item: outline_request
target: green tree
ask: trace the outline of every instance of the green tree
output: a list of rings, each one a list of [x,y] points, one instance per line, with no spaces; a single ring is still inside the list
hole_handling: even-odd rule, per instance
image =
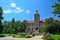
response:
[[[6,33],[7,27],[7,21],[4,21],[3,24],[4,29],[3,27],[3,33]]]
[[[20,27],[21,22],[20,21],[16,21],[15,24],[15,30],[16,34],[20,32],[20,29],[21,25]]]
[[[45,32],[47,32],[47,28],[49,28],[51,23],[53,23],[54,19],[50,17],[51,18],[47,18],[45,23],[44,24],[43,28],[42,26],[42,31]]]
[[[2,18],[3,13],[3,10],[1,6],[0,8],[0,33],[4,32],[3,31],[2,21],[3,17]]]
[[[54,9],[53,13],[56,17],[56,14],[59,18],[60,16],[60,0],[57,0],[59,1],[52,6]]]
[[[60,22],[55,20],[54,22],[50,24],[50,25],[49,27],[48,25],[47,32],[55,34],[60,34]]]
[[[46,21],[44,25],[42,30],[44,31],[42,32],[47,32],[55,34],[60,34],[60,21],[56,20],[53,19],[53,18],[50,18],[46,19]]]
[[[18,24],[16,24],[18,33],[21,32],[25,32],[26,27],[27,23],[27,21],[25,20],[22,22],[17,21],[19,22],[15,22]]]
[[[45,24],[51,24],[54,20],[54,18],[50,18],[52,17],[48,18],[47,17]]]
[[[13,18],[11,23],[12,27],[11,30],[13,31],[10,33],[15,33],[15,19]]]
[[[50,26],[52,27],[48,28],[50,30],[50,32],[55,31],[54,33],[60,33],[59,29],[60,29],[60,25],[59,25],[60,24],[60,21],[55,21],[55,22],[53,22]],[[56,16],[60,17],[60,0],[57,0],[59,2],[56,3],[52,6],[54,9],[53,13]],[[51,29],[51,30],[50,29]]]
[[[27,25],[27,20],[25,20],[22,22],[23,28],[24,33],[25,32]]]
[[[3,33],[11,33],[12,27],[11,29],[12,25],[11,27],[11,22],[5,21],[3,23]]]
[[[23,22],[17,21],[15,21],[14,17],[11,22],[9,21],[5,21],[3,22],[4,30],[3,28],[3,33],[14,34],[20,33],[21,32],[25,32],[27,24],[27,21],[25,19]]]

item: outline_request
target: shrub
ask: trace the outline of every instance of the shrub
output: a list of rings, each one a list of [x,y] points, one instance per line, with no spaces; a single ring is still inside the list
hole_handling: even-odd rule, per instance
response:
[[[44,35],[43,39],[46,40],[54,40],[49,33],[45,35]]]
[[[12,36],[15,37],[15,35]]]
[[[25,34],[21,34],[21,36],[25,36]]]
[[[35,34],[32,34],[32,36],[35,36]]]
[[[0,34],[0,37],[5,37],[5,34]]]
[[[31,38],[33,36],[28,36],[25,38]]]
[[[52,38],[48,39],[46,40],[55,40]]]

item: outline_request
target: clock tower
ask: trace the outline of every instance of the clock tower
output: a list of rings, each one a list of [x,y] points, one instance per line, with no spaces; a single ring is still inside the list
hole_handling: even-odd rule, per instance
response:
[[[40,32],[40,16],[38,12],[38,10],[36,10],[36,13],[34,15],[34,19],[35,25],[34,23],[35,27],[34,26],[35,33],[39,34]]]

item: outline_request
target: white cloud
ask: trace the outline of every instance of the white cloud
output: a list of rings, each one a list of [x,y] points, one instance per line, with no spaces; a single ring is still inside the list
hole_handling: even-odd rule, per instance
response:
[[[16,10],[14,10],[18,13],[19,13],[23,11],[20,7],[16,7]]]
[[[20,9],[22,10],[18,10],[22,12],[24,10]]]
[[[16,3],[11,3],[11,7],[15,9],[11,10],[15,13],[20,13],[24,10],[22,9],[21,8],[16,6]]]
[[[24,10],[21,9],[19,10],[14,10],[15,13],[20,13]]]
[[[11,5],[6,7],[8,8],[7,9],[9,10],[5,10],[2,12],[7,13],[19,13],[23,12],[23,9],[15,5],[17,4],[13,2],[9,4]]]
[[[12,3],[10,4],[12,8],[16,7],[16,3]]]
[[[3,10],[4,13],[11,13],[13,11],[11,10]]]
[[[30,13],[30,10],[26,10],[26,13]]]
[[[23,12],[23,9],[22,9],[18,8],[20,9],[15,9],[3,10],[4,13],[19,13]]]
[[[17,11],[18,10],[22,9],[20,7],[16,7]]]

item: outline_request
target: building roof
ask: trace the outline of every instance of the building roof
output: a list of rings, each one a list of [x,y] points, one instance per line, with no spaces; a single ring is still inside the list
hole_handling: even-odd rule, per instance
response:
[[[34,21],[26,21],[30,24],[34,24]]]
[[[41,20],[40,23],[45,23],[46,21],[45,20]]]
[[[32,20],[33,21],[26,21],[30,24],[32,24],[36,23]],[[47,21],[43,20],[40,20],[40,23],[45,23]]]

